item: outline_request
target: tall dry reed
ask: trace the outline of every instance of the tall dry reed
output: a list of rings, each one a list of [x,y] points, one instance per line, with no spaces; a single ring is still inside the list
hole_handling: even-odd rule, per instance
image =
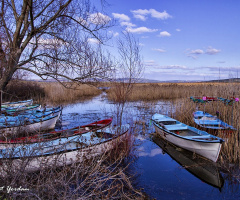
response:
[[[100,94],[101,92],[102,91],[93,86],[87,85],[75,85],[77,86],[72,89],[66,88],[60,84],[55,82],[43,82],[39,83],[44,90],[46,95],[44,101],[51,104],[59,104],[70,103],[78,101],[85,100],[92,97]]]
[[[146,101],[168,99],[172,99],[187,98],[191,96],[219,96],[224,97],[236,95],[236,96],[240,96],[240,83],[148,83],[144,84],[134,84],[131,92],[128,96],[128,101],[137,101],[141,100]],[[114,90],[110,89],[108,92],[108,98],[114,101]]]

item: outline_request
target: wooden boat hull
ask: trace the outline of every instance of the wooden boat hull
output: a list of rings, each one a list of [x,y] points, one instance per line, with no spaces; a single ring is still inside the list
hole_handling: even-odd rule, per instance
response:
[[[213,131],[211,132],[218,132],[216,131],[221,130],[227,133],[229,133],[235,131],[236,129],[232,126],[228,124],[217,118],[217,117],[205,112],[201,111],[197,111],[193,113],[194,118],[194,122],[201,128],[208,131],[211,130]]]
[[[108,118],[110,119],[106,119],[98,121],[85,125],[76,127],[69,129],[57,131],[52,131],[48,133],[40,134],[38,133],[34,135],[23,137],[12,138],[9,140],[0,140],[0,149],[10,148],[28,144],[38,143],[43,142],[47,142],[51,140],[55,140],[59,138],[65,139],[63,138],[79,135],[81,135],[87,132],[92,131],[102,130],[107,127],[112,123],[112,118]]]
[[[59,109],[54,110],[47,115],[43,116],[39,118],[35,118],[38,120],[34,120],[37,122],[30,123],[26,123],[23,125],[15,125],[14,127],[14,123],[12,126],[6,127],[1,127],[0,130],[0,135],[5,137],[10,135],[11,136],[16,136],[22,133],[26,133],[41,132],[39,131],[54,129],[55,126],[58,119],[59,119],[61,113],[61,109],[59,106]]]
[[[54,129],[55,126],[57,121],[59,118],[59,113],[58,113],[46,120],[43,119],[43,121],[38,122],[31,124],[27,124],[27,125],[11,127],[0,129],[1,134],[4,135],[18,135],[18,133],[29,133],[38,132],[46,130]],[[0,149],[3,148],[3,145],[0,145]]]
[[[11,168],[15,171],[20,169],[23,165],[26,172],[32,172],[52,167],[59,167],[72,164],[77,162],[81,162],[87,159],[90,159],[94,157],[102,154],[112,149],[121,142],[122,142],[126,139],[129,132],[129,127],[119,135],[117,135],[109,140],[103,142],[98,144],[90,145],[84,148],[81,147],[79,143],[75,142],[66,143],[66,146],[64,146],[64,150],[60,152],[55,151],[56,153],[51,154],[47,154],[47,149],[45,148],[50,148],[52,153],[53,147],[50,146],[44,147],[45,155],[33,156],[31,158],[31,153],[30,156],[21,158],[5,158],[1,154],[2,158],[0,160],[1,165],[0,170],[3,176],[7,173],[2,169],[8,167],[7,164],[9,161],[11,164]],[[11,155],[11,149],[9,149],[10,153],[7,153]],[[35,150],[40,151],[39,148]],[[23,148],[27,148],[24,145]]]
[[[219,137],[219,135],[224,138],[227,138],[231,136],[236,130],[230,129],[218,129],[206,128],[203,126],[197,124],[196,127],[201,130],[208,132],[208,133],[214,135],[218,135]]]
[[[39,104],[33,104],[35,105],[22,106],[24,107],[10,108],[11,107],[2,108],[2,113],[5,115],[10,115],[15,116],[19,114],[22,114],[32,112],[36,110],[41,108],[41,105]]]
[[[157,124],[157,123],[153,121],[154,126],[157,134],[158,134],[164,139],[180,147],[188,150],[198,154],[215,162],[217,161],[221,148],[222,144],[221,142],[213,142],[209,141],[209,142],[196,141],[193,139],[189,139],[183,138],[174,134],[173,134],[169,131],[164,129]]]

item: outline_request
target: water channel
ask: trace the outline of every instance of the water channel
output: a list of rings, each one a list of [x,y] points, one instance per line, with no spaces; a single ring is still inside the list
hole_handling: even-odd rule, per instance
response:
[[[240,189],[239,182],[229,175],[229,173],[221,171],[219,167],[212,162],[200,158],[194,159],[194,155],[177,147],[167,144],[163,141],[156,138],[152,138],[152,133],[154,133],[154,128],[151,124],[150,120],[152,115],[157,112],[164,114],[168,114],[174,110],[174,106],[173,102],[158,101],[153,103],[133,102],[127,103],[124,109],[123,121],[130,124],[135,127],[136,149],[135,154],[138,156],[130,166],[130,169],[135,176],[134,181],[137,188],[143,188],[143,191],[148,195],[150,199],[182,199],[186,200],[191,199],[240,199]],[[91,100],[64,106],[62,113],[62,117],[61,129],[70,128],[80,125],[87,124],[105,118],[113,117],[113,123],[116,123],[115,115],[116,111],[116,105],[108,101],[104,92]]]

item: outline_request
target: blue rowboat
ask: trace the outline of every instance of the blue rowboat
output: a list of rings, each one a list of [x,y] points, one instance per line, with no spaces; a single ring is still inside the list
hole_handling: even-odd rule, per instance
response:
[[[45,130],[53,129],[55,126],[56,122],[59,118],[62,108],[59,106],[45,111],[22,115],[14,116],[8,116],[0,117],[0,136],[8,137],[9,136],[16,136],[24,132],[27,133],[37,132]]]
[[[35,105],[30,105],[15,107],[10,107],[2,108],[2,116],[6,115],[10,115],[15,116],[19,114],[21,114],[33,112],[33,111],[41,108],[41,105],[39,104],[33,104]]]
[[[110,119],[106,119],[94,122],[86,125],[74,127],[74,128],[63,130],[57,131],[53,131],[46,133],[38,134],[40,133],[38,133],[34,135],[22,137],[12,138],[14,137],[9,138],[5,138],[1,140],[0,141],[0,149],[8,148],[11,147],[15,147],[21,145],[34,143],[45,142],[56,139],[61,138],[72,136],[80,135],[90,131],[95,131],[108,127],[112,122],[112,118],[108,118]]]
[[[197,111],[193,113],[194,118],[194,122],[200,127],[208,131],[214,131],[221,130],[232,131],[237,130],[234,127],[224,122],[218,118],[217,117],[205,112],[201,111]]]

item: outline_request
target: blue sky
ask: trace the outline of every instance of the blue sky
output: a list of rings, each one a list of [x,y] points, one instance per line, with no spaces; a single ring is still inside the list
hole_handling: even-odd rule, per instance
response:
[[[145,65],[144,78],[160,80],[160,81],[175,80],[207,80],[240,77],[240,1],[238,0],[106,0],[110,4],[107,8],[108,16],[117,21],[117,26],[111,29],[114,33],[115,37],[119,37],[121,31],[127,30],[133,34],[139,40],[141,47],[141,53],[143,56]]]

